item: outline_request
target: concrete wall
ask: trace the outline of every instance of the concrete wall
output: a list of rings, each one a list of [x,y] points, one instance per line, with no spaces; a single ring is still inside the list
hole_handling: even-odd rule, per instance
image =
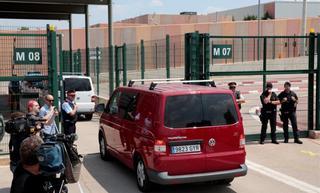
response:
[[[275,18],[301,18],[302,16],[302,12],[303,2],[301,1],[294,2],[284,1],[276,1],[275,4]],[[320,2],[309,2],[308,0],[307,5],[307,17],[319,17],[320,15]]]
[[[221,22],[215,23],[211,22],[205,23],[178,24],[172,25],[136,25],[132,26],[114,25],[114,42],[116,45],[120,45],[124,43],[131,44],[135,44],[140,43],[140,40],[150,41],[155,40],[165,39],[166,34],[173,36],[182,36],[186,33],[197,31],[201,33],[209,33],[212,35],[233,35],[250,36],[258,34],[258,21],[240,21],[234,22]],[[300,19],[280,19],[278,20],[261,20],[261,35],[300,35]],[[90,36],[90,48],[101,47],[108,47],[108,28],[103,27],[101,28],[92,28],[89,30]],[[75,29],[73,32],[73,49],[85,49],[85,42],[84,29]],[[320,18],[308,18],[307,27],[308,32],[310,28],[314,28],[316,32],[320,32]],[[69,35],[68,30],[60,30],[59,32],[64,34],[63,41],[63,49],[69,49]]]

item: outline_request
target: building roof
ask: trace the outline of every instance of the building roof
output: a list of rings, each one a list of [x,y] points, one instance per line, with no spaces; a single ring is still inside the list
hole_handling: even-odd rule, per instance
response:
[[[103,5],[109,5],[110,0],[28,0],[30,1],[24,0],[0,0],[0,18],[15,19],[47,19],[62,20],[66,20],[70,19],[70,14],[86,14],[86,6],[90,4]]]

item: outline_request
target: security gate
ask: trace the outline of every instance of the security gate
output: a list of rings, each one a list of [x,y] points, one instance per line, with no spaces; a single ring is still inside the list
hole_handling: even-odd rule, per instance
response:
[[[319,120],[319,104],[320,68],[315,69],[315,57],[319,55],[320,37],[311,32],[308,36],[213,36],[196,33],[189,33],[185,35],[185,79],[189,80],[206,79],[212,78],[216,81],[218,86],[225,87],[227,83],[226,80],[240,83],[239,87],[245,90],[245,86],[252,87],[247,93],[250,107],[254,105],[260,105],[259,95],[265,88],[267,80],[278,85],[277,94],[283,89],[283,83],[287,80],[292,79],[294,85],[299,83],[300,89],[297,85],[295,88],[302,101],[299,105],[298,127],[304,128],[300,136],[308,136],[308,130],[320,129]],[[254,114],[255,109],[242,109],[242,115],[244,119],[247,140],[255,140],[259,139],[260,127],[261,125]],[[314,110],[314,75],[316,75],[316,104]],[[282,139],[281,128],[281,122],[278,123],[279,128],[278,137]],[[316,120],[314,125],[314,114],[316,114]],[[308,87],[302,89],[307,82]],[[249,125],[255,121],[255,126]],[[303,90],[307,91],[307,94],[303,94]],[[317,53],[314,52],[317,45]],[[319,57],[317,61],[319,65]],[[260,111],[257,107],[256,111]]]

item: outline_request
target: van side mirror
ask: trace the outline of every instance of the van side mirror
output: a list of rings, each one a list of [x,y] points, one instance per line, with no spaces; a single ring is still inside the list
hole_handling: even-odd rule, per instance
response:
[[[96,112],[100,113],[104,112],[105,104],[101,103],[97,105],[96,104],[95,111]]]

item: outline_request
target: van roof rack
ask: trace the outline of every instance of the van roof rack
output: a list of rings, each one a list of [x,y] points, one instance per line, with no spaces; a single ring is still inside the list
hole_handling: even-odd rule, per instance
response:
[[[84,76],[84,73],[80,72],[62,72],[62,75],[80,75]]]
[[[168,82],[164,81],[159,81],[151,82],[149,89],[150,90],[154,90],[157,85],[160,84],[166,84],[181,83],[210,83],[214,81],[215,80],[183,80],[179,81],[172,81]]]
[[[184,78],[171,78],[167,79],[133,79],[129,81],[128,86],[128,87],[132,87],[135,82],[148,82],[161,81],[166,82],[171,81],[175,81],[184,80]]]

